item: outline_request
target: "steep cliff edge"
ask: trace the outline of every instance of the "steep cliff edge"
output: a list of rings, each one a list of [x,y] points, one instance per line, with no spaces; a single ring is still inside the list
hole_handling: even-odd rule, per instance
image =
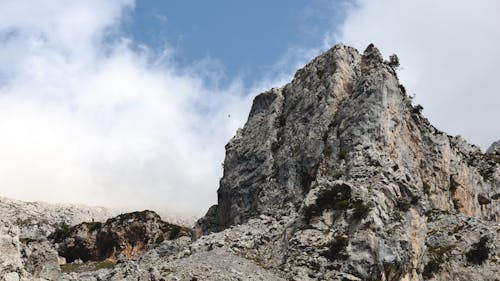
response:
[[[266,215],[285,224],[283,234],[271,239],[281,250],[267,264],[296,271],[302,265],[308,277],[334,278],[331,272],[343,272],[357,278],[379,280],[420,280],[441,274],[440,280],[447,280],[458,272],[475,280],[487,280],[499,272],[496,261],[500,212],[500,157],[494,153],[483,154],[478,147],[469,144],[460,137],[452,137],[434,128],[421,113],[422,107],[413,105],[397,77],[394,64],[384,61],[377,48],[371,45],[360,55],[355,48],[337,45],[298,71],[291,82],[282,88],[272,89],[256,97],[246,124],[227,145],[224,172],[218,192],[218,205],[212,207],[204,218],[199,220],[195,231],[198,235],[221,231]],[[459,267],[469,262],[460,251],[477,244],[481,238],[488,250],[488,258],[480,261],[481,269],[472,269],[466,274]],[[488,227],[468,228],[466,236],[456,233],[467,226],[460,224],[464,220],[473,225],[484,225]],[[456,221],[456,225],[449,225],[448,220]],[[446,239],[455,241],[450,245]]]

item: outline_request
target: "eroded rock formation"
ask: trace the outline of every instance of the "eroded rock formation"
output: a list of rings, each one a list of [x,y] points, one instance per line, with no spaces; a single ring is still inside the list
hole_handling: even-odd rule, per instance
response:
[[[48,237],[56,244],[59,255],[65,258],[67,262],[73,262],[76,260],[80,260],[84,262],[91,261],[102,261],[107,260],[115,263],[119,259],[123,260],[136,259],[149,249],[165,240],[171,240],[179,238],[181,236],[191,236],[191,230],[187,228],[165,222],[161,220],[160,216],[151,211],[137,212],[122,214],[114,218],[108,219],[105,223],[97,222],[85,222],[72,227],[64,226],[58,229]]]

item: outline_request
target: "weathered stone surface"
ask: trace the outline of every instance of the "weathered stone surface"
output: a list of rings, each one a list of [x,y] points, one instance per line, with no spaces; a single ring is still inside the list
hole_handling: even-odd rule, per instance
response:
[[[47,239],[47,235],[53,231],[56,227],[62,224],[72,224],[79,223],[84,220],[99,220],[110,217],[114,211],[102,208],[77,205],[48,204],[37,202],[24,202],[0,197],[0,280],[59,280],[61,273],[58,255],[54,247]]]
[[[428,213],[437,210],[450,214],[448,218],[466,216],[473,220],[486,222],[491,232],[498,230],[500,218],[499,193],[500,168],[498,154],[482,154],[479,148],[469,144],[460,137],[453,137],[435,129],[421,113],[422,107],[413,105],[399,81],[391,63],[383,60],[378,49],[371,45],[361,54],[351,47],[337,45],[298,71],[292,82],[282,88],[270,90],[256,97],[247,122],[226,147],[224,173],[218,193],[218,203],[197,225],[198,233],[209,233],[247,222],[261,215],[269,215],[280,221],[284,216],[289,218],[281,236],[270,238],[275,248],[282,247],[283,270],[295,272],[297,280],[319,279],[334,280],[343,274],[350,280],[363,280],[371,278],[386,280],[421,280],[427,257],[426,242],[429,237]],[[274,259],[264,259],[266,265],[275,267]],[[478,236],[478,230],[471,229],[470,236]],[[478,274],[477,269],[469,268],[470,273]],[[431,227],[440,228],[438,223]]]
[[[154,211],[145,211],[122,214],[114,218],[108,219],[105,223],[97,222],[85,222],[72,227],[67,227],[59,228],[48,237],[57,245],[57,250],[60,256],[64,257],[69,264],[76,260],[80,260],[84,262],[93,261],[102,261],[107,260],[113,262],[120,260],[136,259],[149,249],[165,240],[177,239],[181,236],[191,236],[191,229],[167,223],[161,220],[160,216],[153,212]]]

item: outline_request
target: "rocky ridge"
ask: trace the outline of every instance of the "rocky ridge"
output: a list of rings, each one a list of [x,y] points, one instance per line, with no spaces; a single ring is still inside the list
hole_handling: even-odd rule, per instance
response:
[[[59,280],[60,272],[58,254],[54,246],[47,238],[53,231],[62,225],[73,225],[85,221],[101,221],[118,214],[115,210],[81,205],[50,204],[38,202],[26,202],[0,197],[0,280],[29,280],[35,277],[48,280]]]
[[[421,113],[423,107],[413,105],[396,75],[397,57],[384,61],[377,48],[371,45],[361,55],[356,49],[342,45],[336,45],[298,71],[290,84],[261,93],[255,98],[246,124],[226,146],[224,172],[218,192],[218,204],[211,207],[193,228],[193,239],[182,235],[158,241],[153,234],[139,254],[120,258],[120,252],[86,260],[82,265],[73,263],[59,268],[52,266],[51,274],[32,273],[33,269],[27,262],[23,270],[1,267],[0,274],[4,279],[35,276],[50,280],[359,280],[499,280],[500,184],[500,156],[493,147],[484,153],[460,137],[452,137],[434,128]],[[107,226],[94,229],[87,223],[73,227],[69,235],[53,244],[43,237],[47,250],[53,254],[71,244],[76,237],[86,237],[82,241],[97,241],[97,237]],[[141,225],[163,225],[152,213]],[[125,237],[126,224],[112,224]],[[13,235],[0,229],[4,239]],[[155,234],[160,227],[149,227]],[[99,263],[103,258],[113,263]]]

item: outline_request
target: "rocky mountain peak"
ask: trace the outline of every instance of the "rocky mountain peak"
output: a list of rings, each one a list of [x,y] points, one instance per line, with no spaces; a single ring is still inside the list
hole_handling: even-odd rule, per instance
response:
[[[383,58],[378,48],[373,44],[369,44],[363,53],[363,60],[365,63],[366,64],[370,64],[370,63],[374,64],[381,63],[383,62]]]
[[[385,62],[378,49],[371,43],[361,55],[355,48],[337,45],[316,58],[297,72],[290,83],[281,88],[274,88],[255,97],[247,123],[227,145],[224,172],[218,192],[218,204],[212,207],[204,218],[199,220],[195,232],[199,235],[221,231],[263,216],[288,221],[287,241],[294,241],[295,246],[287,246],[287,262],[304,262],[299,256],[305,248],[322,256],[334,264],[339,271],[351,273],[362,278],[377,276],[383,280],[420,280],[423,271],[437,261],[422,256],[429,242],[428,228],[437,227],[443,223],[430,224],[430,213],[440,212],[457,217],[464,216],[496,224],[500,219],[500,172],[498,156],[482,154],[478,147],[469,144],[460,137],[452,137],[434,128],[421,113],[422,107],[414,104],[399,81],[395,69],[397,57]],[[316,247],[327,247],[331,253],[311,246],[310,237],[315,237]]]

